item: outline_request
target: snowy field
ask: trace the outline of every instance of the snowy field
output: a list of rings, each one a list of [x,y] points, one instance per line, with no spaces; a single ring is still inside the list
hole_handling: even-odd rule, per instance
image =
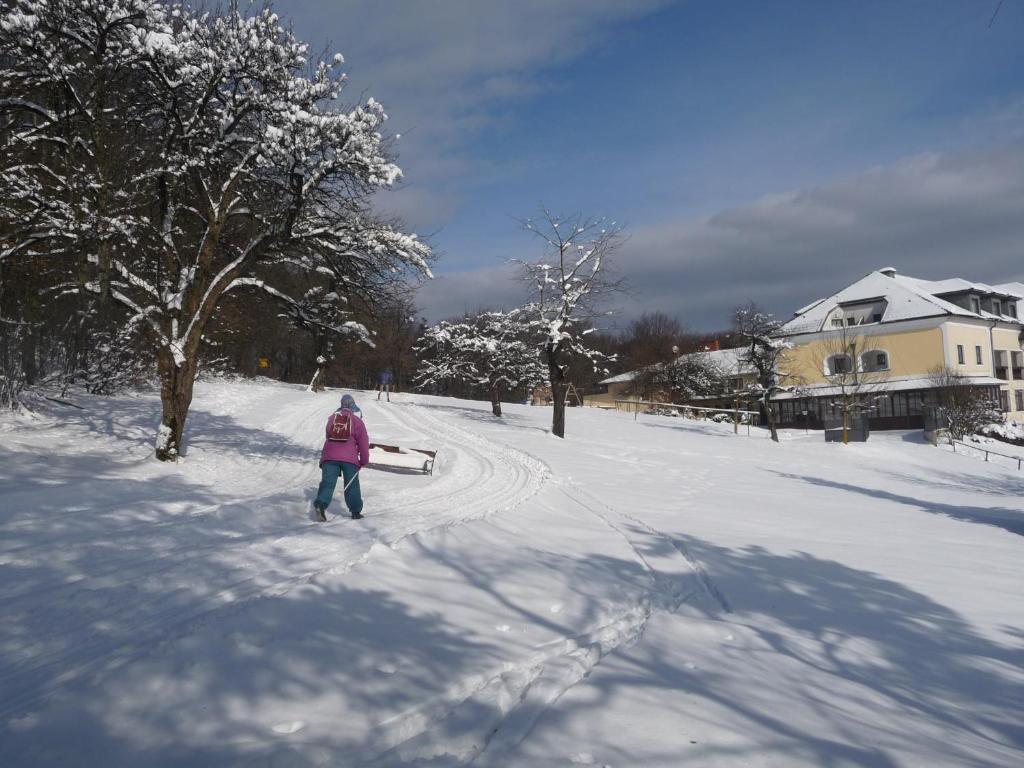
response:
[[[440,450],[434,476],[368,470],[363,476],[366,519],[313,523],[306,510],[316,487],[322,428],[340,393],[315,394],[273,383],[219,382],[198,385],[184,461],[165,466],[150,458],[159,403],[152,396],[74,398],[85,410],[56,406],[36,419],[0,416],[0,766],[530,766],[1024,766],[1024,472],[924,445],[914,433],[875,434],[867,445],[839,446],[793,432],[781,446],[716,425],[571,408],[565,442],[548,435],[549,409],[508,406],[502,423],[490,417],[488,404],[398,394],[389,405],[357,392],[372,440]]]

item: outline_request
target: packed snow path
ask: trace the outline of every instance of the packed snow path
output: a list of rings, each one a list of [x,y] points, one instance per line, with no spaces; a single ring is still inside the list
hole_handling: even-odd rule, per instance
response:
[[[573,409],[568,441],[551,438],[544,429],[550,411],[511,406],[500,423],[481,404],[399,394],[390,405],[356,392],[373,440],[440,449],[434,477],[368,471],[363,480],[367,519],[314,524],[308,517],[323,423],[338,397],[270,383],[216,382],[199,387],[185,460],[173,467],[151,461],[153,398],[82,398],[83,411],[56,408],[45,419],[0,421],[0,589],[5,619],[0,630],[0,765],[618,765],[1015,765],[1022,761],[1024,606],[1019,598],[1024,548],[1024,476],[894,436],[846,449],[805,438],[776,446],[715,426]]]

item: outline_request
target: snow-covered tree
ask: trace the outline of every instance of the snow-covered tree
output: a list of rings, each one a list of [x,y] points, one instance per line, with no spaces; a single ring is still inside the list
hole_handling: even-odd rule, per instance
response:
[[[153,0],[11,0],[0,24],[0,138],[6,159],[0,169],[0,260],[32,258],[56,276],[52,295],[94,295],[103,312],[119,312],[123,324],[140,326],[155,354],[161,385],[162,413],[156,455],[171,460],[179,454],[204,332],[225,296],[240,291],[258,292],[278,302],[297,324],[367,339],[366,327],[340,318],[351,295],[371,296],[377,285],[407,271],[428,275],[429,250],[422,242],[373,217],[368,204],[373,191],[391,186],[401,177],[381,130],[387,115],[374,99],[350,108],[333,107],[345,87],[341,55],[328,62],[310,62],[307,50],[267,7],[249,16],[232,3],[224,13],[203,13]],[[312,299],[284,291],[277,278],[297,273],[319,281],[325,290]]]
[[[515,309],[508,312],[482,312],[459,321],[443,321],[426,329],[416,348],[422,357],[416,380],[420,387],[455,380],[477,385],[486,390],[491,399],[493,415],[502,416],[500,401],[503,391],[523,387],[531,387],[545,380],[545,367],[540,358],[538,344],[530,334],[530,319],[523,309]]]
[[[975,433],[984,426],[992,424],[1002,424],[1004,417],[991,393],[991,388],[986,386],[978,386],[967,377],[948,367],[941,366],[930,370],[931,384],[937,391],[941,413],[948,425],[950,437],[960,439]]]
[[[542,207],[540,217],[523,221],[524,229],[543,242],[544,254],[538,262],[517,260],[531,289],[533,301],[526,307],[543,337],[543,347],[553,399],[552,434],[564,438],[565,424],[565,403],[568,386],[566,371],[573,361],[587,361],[596,369],[608,360],[604,354],[587,345],[585,335],[595,329],[592,322],[599,313],[600,302],[611,294],[621,290],[621,283],[610,277],[611,259],[622,242],[622,226],[600,219],[590,219],[579,216],[557,216]]]
[[[675,402],[689,402],[695,398],[719,394],[723,391],[727,377],[720,367],[705,353],[699,352],[680,356],[674,360],[654,367],[651,372],[651,384],[655,390],[666,393]]]
[[[748,395],[759,404],[760,409],[765,416],[773,442],[779,442],[774,409],[770,401],[777,393],[790,390],[796,382],[784,368],[786,352],[793,346],[778,335],[782,324],[752,303],[734,309],[733,323],[735,333],[743,342],[743,350],[739,357],[741,362],[752,367],[757,372],[757,381],[751,385]]]

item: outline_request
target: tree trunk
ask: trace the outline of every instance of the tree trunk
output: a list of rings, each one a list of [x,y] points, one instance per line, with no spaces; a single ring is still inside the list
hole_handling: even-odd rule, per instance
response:
[[[564,439],[565,425],[565,403],[567,386],[563,370],[559,363],[559,355],[557,351],[547,350],[548,366],[553,402],[552,434]]]
[[[312,392],[320,392],[324,391],[323,378],[323,365],[319,365],[315,373],[307,388],[307,391]]]
[[[491,396],[492,412],[494,416],[501,417],[502,415],[500,399],[500,394],[501,386],[499,383],[495,383],[490,389]]]
[[[181,454],[183,433],[193,394],[195,376],[197,368],[195,360],[186,360],[177,366],[170,350],[160,349],[157,356],[158,371],[161,382],[162,415],[156,443],[156,457],[162,461],[175,461]]]
[[[771,438],[774,442],[779,443],[779,438],[775,419],[775,415],[770,401],[766,396],[764,403],[764,407],[765,411]]]

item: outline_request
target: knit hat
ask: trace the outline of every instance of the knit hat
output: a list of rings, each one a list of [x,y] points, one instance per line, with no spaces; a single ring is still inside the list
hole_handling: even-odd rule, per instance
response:
[[[344,394],[341,399],[341,408],[346,408],[355,413],[360,413],[360,410],[351,394]]]

